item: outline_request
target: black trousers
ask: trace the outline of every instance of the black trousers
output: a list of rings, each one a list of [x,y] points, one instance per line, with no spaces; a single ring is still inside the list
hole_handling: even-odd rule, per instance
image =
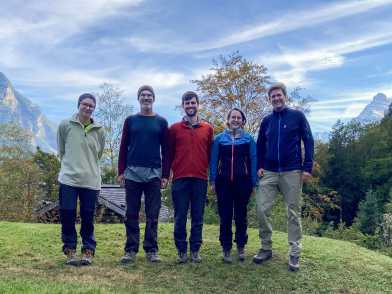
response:
[[[125,180],[126,202],[126,216],[124,221],[126,229],[127,238],[124,250],[127,252],[133,251],[134,252],[138,252],[140,239],[139,215],[141,204],[141,199],[143,192],[145,197],[145,208],[146,222],[143,249],[147,252],[158,252],[157,235],[158,219],[161,206],[160,178],[155,178],[148,182],[136,182],[129,180]]]
[[[236,230],[234,243],[235,241],[238,247],[244,247],[246,244],[248,239],[247,230],[247,206],[253,189],[250,179],[246,178],[238,178],[233,181],[222,179],[217,179],[215,185],[218,203],[218,209],[220,220],[220,234],[219,239],[223,250],[231,250],[232,246],[232,221],[234,215]]]
[[[206,200],[207,186],[207,181],[202,179],[189,177],[187,178],[181,178],[174,181],[172,187],[172,197],[174,209],[174,238],[176,247],[179,252],[187,252],[187,232],[186,227],[188,211],[190,206],[191,222],[191,226],[189,242],[190,251],[195,252],[199,251],[202,243],[202,235],[203,225],[204,209]]]
[[[97,198],[100,191],[85,188],[75,187],[63,184],[60,184],[59,191],[59,207],[61,226],[61,233],[63,244],[63,252],[67,249],[76,249],[77,245],[77,234],[75,224],[77,213],[77,200],[80,199],[80,212],[81,224],[80,233],[82,240],[82,251],[88,249],[95,252],[96,242],[94,235],[94,218]]]

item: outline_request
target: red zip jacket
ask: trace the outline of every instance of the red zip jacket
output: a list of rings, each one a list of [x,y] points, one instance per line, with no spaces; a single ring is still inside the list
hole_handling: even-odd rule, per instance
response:
[[[171,168],[173,172],[173,180],[186,177],[193,177],[208,180],[208,166],[210,158],[210,152],[213,139],[213,129],[211,125],[203,121],[192,127],[187,121],[183,121],[173,124],[169,129],[169,159]]]

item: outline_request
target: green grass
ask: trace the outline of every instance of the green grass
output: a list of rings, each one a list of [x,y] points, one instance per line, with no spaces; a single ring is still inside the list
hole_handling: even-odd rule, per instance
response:
[[[204,227],[204,243],[202,249],[203,262],[197,265],[193,264],[175,265],[176,252],[172,239],[173,224],[159,224],[159,238],[160,254],[163,260],[161,264],[151,265],[145,261],[143,252],[139,253],[136,264],[125,266],[119,265],[118,261],[123,252],[124,232],[124,225],[108,225],[100,224],[96,226],[96,237],[98,245],[93,266],[76,268],[63,265],[64,257],[61,252],[60,227],[56,225],[0,222],[0,293],[377,293],[392,292],[392,258],[360,247],[351,243],[330,239],[305,236],[303,242],[303,255],[301,261],[301,271],[294,273],[287,271],[287,234],[278,232],[274,233],[274,258],[263,265],[256,265],[251,262],[251,257],[259,247],[258,233],[254,229],[249,230],[249,242],[247,248],[247,260],[243,263],[223,264],[221,260],[221,251],[218,241],[218,227],[211,225]]]

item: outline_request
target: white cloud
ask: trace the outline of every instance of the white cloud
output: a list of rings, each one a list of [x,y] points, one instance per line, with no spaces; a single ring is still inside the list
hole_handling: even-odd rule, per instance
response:
[[[339,1],[335,3],[319,7],[301,11],[290,11],[282,15],[280,15],[278,19],[267,22],[252,24],[219,39],[218,40],[189,44],[189,41],[186,45],[179,41],[171,40],[170,43],[159,40],[153,40],[138,36],[129,37],[128,42],[134,47],[142,51],[148,51],[172,53],[180,52],[185,53],[217,49],[250,41],[295,30],[309,27],[358,14],[364,13],[374,9],[384,7],[392,4],[392,0],[367,0],[363,1]]]

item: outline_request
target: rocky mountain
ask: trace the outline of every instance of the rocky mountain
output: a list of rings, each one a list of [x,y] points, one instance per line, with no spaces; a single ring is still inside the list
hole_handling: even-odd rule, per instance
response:
[[[355,119],[355,120],[360,122],[364,124],[380,121],[384,116],[390,104],[392,103],[392,99],[387,97],[385,94],[379,93],[373,97],[373,99],[363,110]]]
[[[57,147],[56,140],[56,128],[42,113],[39,107],[31,102],[31,101],[16,91],[11,83],[4,74],[0,72],[0,123],[16,122],[23,128],[32,133],[32,142],[33,146],[38,146],[42,149],[48,152],[55,152]]]

